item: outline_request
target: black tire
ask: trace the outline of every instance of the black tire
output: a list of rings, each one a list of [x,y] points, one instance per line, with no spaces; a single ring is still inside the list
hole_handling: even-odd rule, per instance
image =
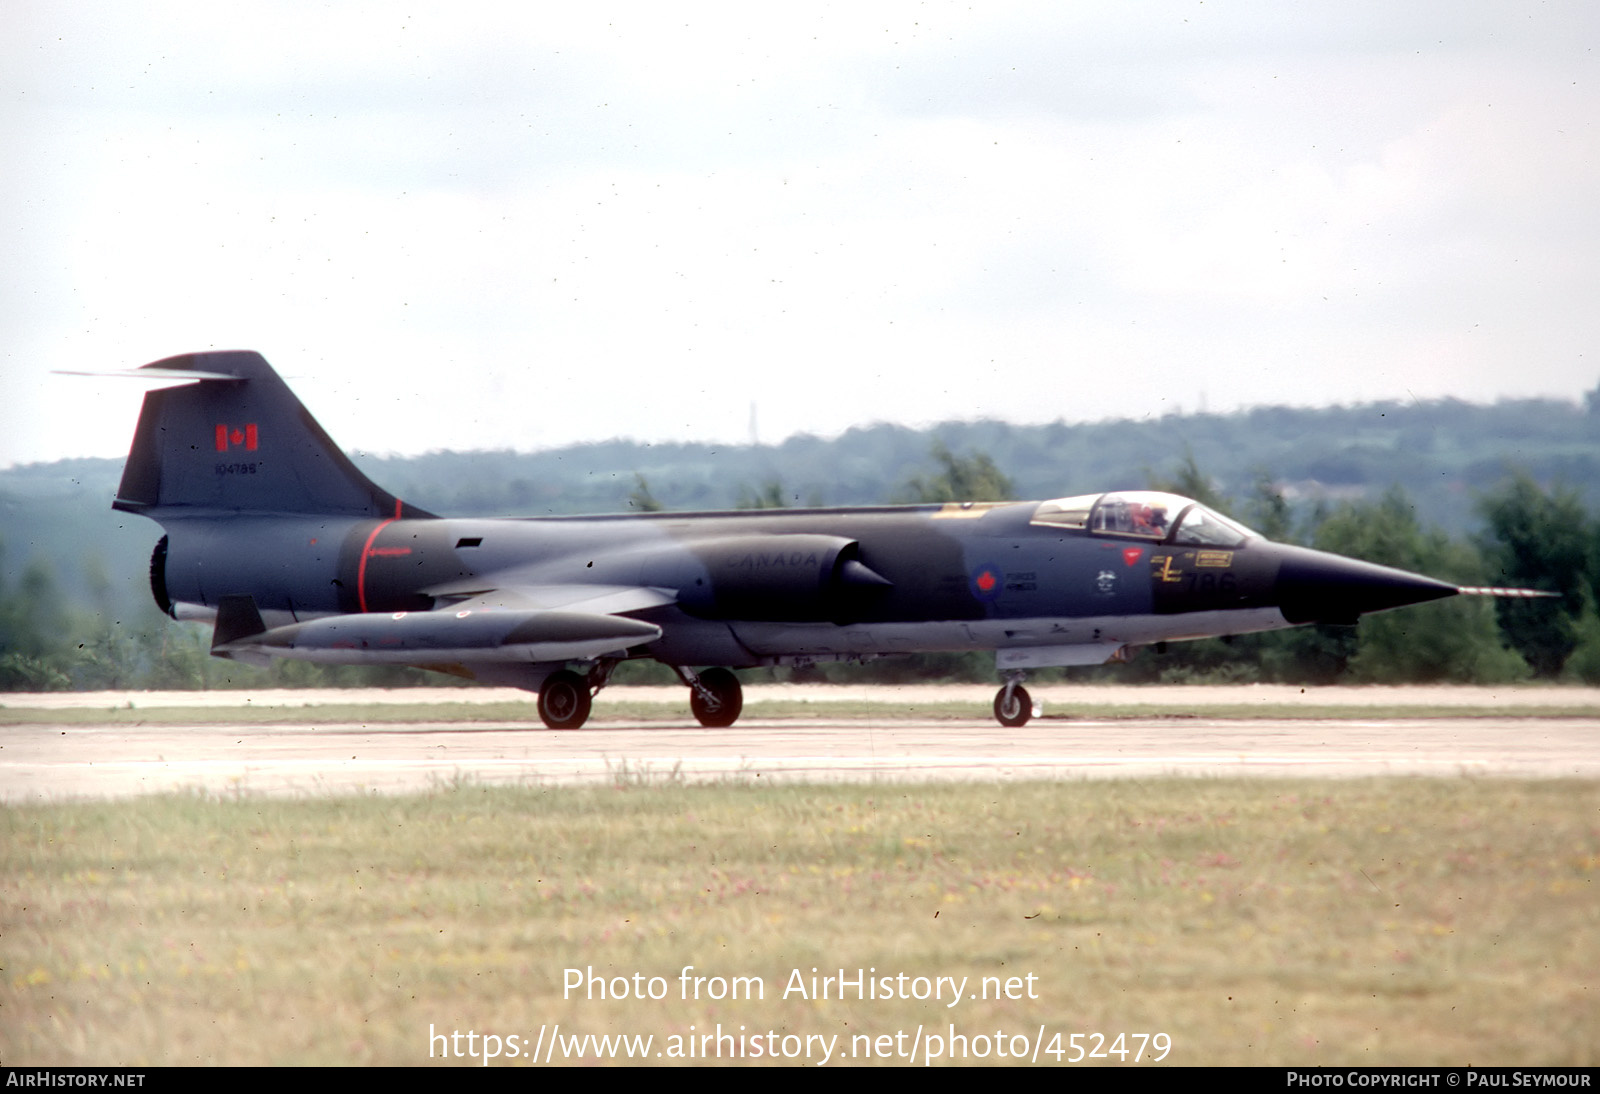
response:
[[[723,728],[733,725],[742,711],[742,688],[739,680],[730,670],[723,668],[711,668],[699,674],[698,679],[701,687],[712,693],[713,699],[710,703],[703,698],[699,688],[691,688],[691,709],[700,725],[711,728]]]
[[[559,670],[545,679],[539,692],[538,705],[539,716],[546,726],[553,729],[577,729],[586,722],[592,708],[592,698],[586,679],[568,670]]]
[[[994,716],[1001,725],[1014,728],[1024,726],[1030,719],[1032,712],[1031,698],[1025,688],[1020,685],[1011,690],[1009,704],[1007,700],[1007,693],[1005,687],[998,691],[993,704]]]

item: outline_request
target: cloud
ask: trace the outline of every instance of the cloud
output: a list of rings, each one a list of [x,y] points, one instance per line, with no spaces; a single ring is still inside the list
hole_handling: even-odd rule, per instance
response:
[[[189,3],[28,8],[0,52],[8,167],[0,176],[0,222],[12,256],[0,276],[1,394],[9,414],[0,462],[123,449],[130,401],[38,379],[51,367],[123,366],[206,346],[265,351],[351,445],[381,450],[545,444],[608,437],[741,439],[754,401],[768,439],[884,418],[912,422],[988,414],[1028,420],[1145,414],[1208,399],[1211,406],[1439,395],[1576,394],[1593,385],[1587,298],[1597,275],[1594,15],[1585,7],[1195,4],[903,6],[764,10],[650,5],[586,10],[498,5],[291,4],[239,11]]]

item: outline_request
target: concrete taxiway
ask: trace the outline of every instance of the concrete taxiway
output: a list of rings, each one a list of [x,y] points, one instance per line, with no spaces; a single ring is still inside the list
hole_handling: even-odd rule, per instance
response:
[[[301,724],[73,725],[15,724],[0,729],[0,802],[117,798],[190,789],[216,795],[317,795],[407,792],[460,781],[489,785],[557,785],[622,781],[866,781],[1066,779],[1175,776],[1487,776],[1600,778],[1600,717],[1285,720],[1155,719],[1038,719],[1018,731],[983,721],[925,721],[892,718],[751,719],[725,730],[646,722],[602,722],[577,731],[553,732],[533,724],[435,723],[388,725],[321,722],[309,711]]]

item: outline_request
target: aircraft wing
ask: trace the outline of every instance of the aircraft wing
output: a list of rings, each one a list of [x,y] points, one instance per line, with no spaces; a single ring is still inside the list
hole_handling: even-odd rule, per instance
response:
[[[426,589],[427,595],[450,602],[450,610],[501,611],[557,610],[611,615],[663,606],[676,602],[677,596],[672,590],[643,586],[579,584],[512,585],[501,588],[485,588],[479,583],[453,583]]]

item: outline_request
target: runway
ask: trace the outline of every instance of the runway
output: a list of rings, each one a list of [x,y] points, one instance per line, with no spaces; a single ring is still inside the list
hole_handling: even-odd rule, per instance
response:
[[[1318,777],[1391,776],[1600,778],[1600,718],[1463,718],[1375,720],[1041,719],[1017,731],[988,722],[818,718],[750,721],[716,730],[641,722],[605,724],[569,732],[483,723],[240,725],[10,725],[0,731],[0,801],[11,803],[115,798],[187,790],[216,795],[323,795],[408,792],[460,782],[487,785],[707,782],[986,780],[1272,776]]]

